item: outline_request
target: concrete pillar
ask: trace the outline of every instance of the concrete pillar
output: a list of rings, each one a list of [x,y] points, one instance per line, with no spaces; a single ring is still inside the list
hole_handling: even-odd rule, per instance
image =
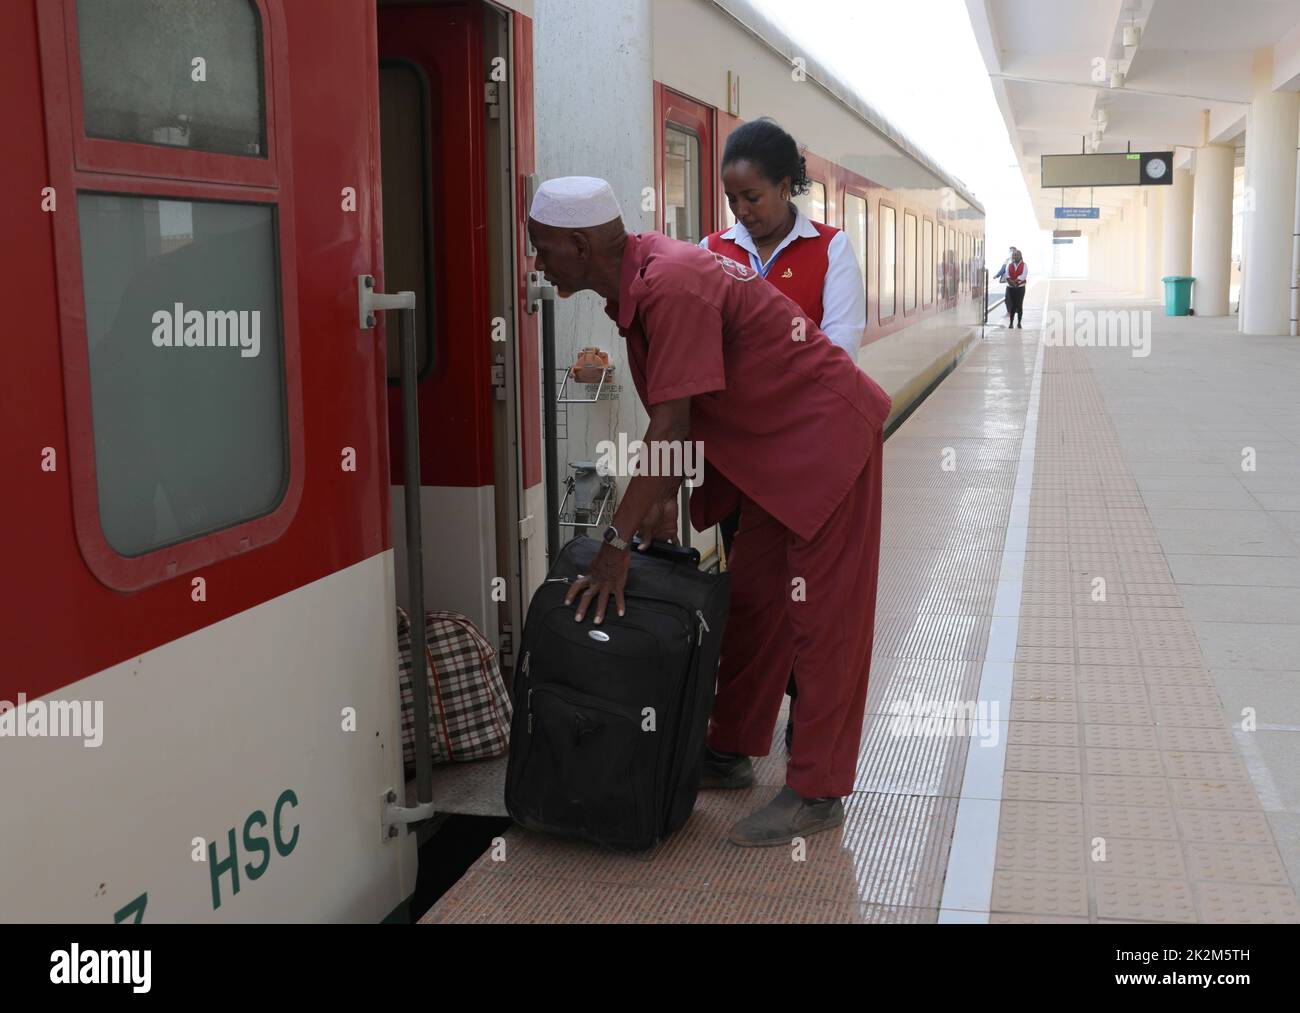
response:
[[[1193,187],[1192,175],[1189,171],[1180,169],[1173,172],[1173,183],[1164,189],[1164,203],[1162,249],[1162,276],[1191,274]]]
[[[1146,233],[1147,210],[1141,189],[1135,193],[1133,200],[1134,219],[1133,224],[1133,267],[1129,289],[1138,297],[1143,296],[1145,289]]]
[[[1300,122],[1300,93],[1272,91],[1272,50],[1260,50],[1255,57],[1254,95],[1247,119],[1245,214],[1242,257],[1241,329],[1245,334],[1270,335],[1290,334],[1292,273],[1292,231],[1295,218],[1298,126]]]
[[[1196,280],[1193,287],[1193,305],[1198,316],[1226,316],[1229,312],[1229,287],[1231,263],[1232,211],[1235,152],[1230,145],[1207,145],[1197,150],[1193,198],[1192,273]]]
[[[1113,219],[1107,223],[1106,228],[1107,239],[1106,246],[1106,283],[1108,288],[1116,288],[1117,272],[1117,258],[1118,254],[1117,235],[1118,226],[1117,221]]]
[[[1121,289],[1125,292],[1136,292],[1141,289],[1137,280],[1139,226],[1139,215],[1135,201],[1131,198],[1123,205],[1123,221],[1122,284]]]
[[[1133,224],[1134,215],[1131,201],[1126,201],[1121,207],[1117,238],[1117,287],[1122,292],[1127,292],[1132,288],[1133,242],[1134,229]]]
[[[1102,260],[1100,280],[1104,286],[1109,287],[1111,282],[1113,265],[1112,231],[1108,221],[1103,224],[1101,231],[1101,238]]]
[[[1143,188],[1143,197],[1146,203],[1145,238],[1145,259],[1143,267],[1142,292],[1145,298],[1159,300],[1163,298],[1162,271],[1162,235],[1164,198],[1165,187],[1153,186]]]

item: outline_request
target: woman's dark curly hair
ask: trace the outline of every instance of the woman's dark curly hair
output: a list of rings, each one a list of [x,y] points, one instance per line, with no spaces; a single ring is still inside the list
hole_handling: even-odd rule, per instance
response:
[[[742,160],[751,162],[774,184],[779,184],[783,178],[789,177],[791,181],[791,196],[806,194],[810,188],[810,180],[807,174],[806,163],[794,138],[770,118],[764,117],[744,124],[729,134],[724,150],[722,164],[724,170],[728,165]]]

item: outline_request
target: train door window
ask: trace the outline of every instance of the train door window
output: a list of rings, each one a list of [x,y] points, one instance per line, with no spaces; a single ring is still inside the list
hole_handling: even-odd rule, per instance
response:
[[[882,323],[896,314],[896,284],[897,262],[896,210],[882,201],[880,205],[880,281],[879,318]]]
[[[827,215],[827,194],[825,182],[812,179],[808,193],[793,198],[797,208],[811,220],[825,224]]]
[[[670,237],[697,244],[702,237],[700,206],[701,146],[699,135],[670,122],[665,129],[665,167],[664,182],[665,204],[665,231]]]
[[[288,479],[274,209],[269,205],[173,200],[82,191],[77,197],[85,300],[85,319],[100,517],[105,539],[122,556],[130,557],[260,516],[276,507]]]
[[[860,273],[865,282],[867,275],[867,200],[856,194],[846,191],[844,201],[844,228],[854,251]]]
[[[260,157],[266,152],[260,16],[250,0],[220,0],[204,3],[160,4],[158,0],[76,0],[85,135],[89,137]]]
[[[934,257],[934,223],[926,218],[923,222],[921,259],[922,273],[922,298],[924,307],[933,303]]]
[[[917,306],[917,273],[916,269],[917,253],[917,218],[912,214],[905,211],[904,220],[904,305],[905,314],[915,310]]]
[[[422,379],[432,367],[435,356],[433,273],[428,266],[432,258],[431,185],[428,162],[429,142],[429,86],[423,70],[411,60],[382,60],[379,69],[381,165],[383,194],[384,289],[393,292],[407,290],[419,293],[416,300],[417,374]],[[400,381],[400,329],[395,320],[385,323],[387,346],[387,375],[391,384]]]
[[[281,162],[277,123],[287,122],[289,96],[283,15],[277,0],[227,0],[198,4],[166,0],[51,0],[38,6],[50,184],[68,203],[52,219],[60,295],[60,335],[69,435],[73,516],[79,547],[91,571],[107,586],[128,592],[275,541],[292,522],[303,488],[303,424],[296,288],[294,187]]]
[[[715,229],[714,197],[719,188],[713,163],[714,109],[656,83],[654,96],[656,116],[660,129],[656,142],[656,182],[659,201],[658,224],[663,233],[696,244]]]

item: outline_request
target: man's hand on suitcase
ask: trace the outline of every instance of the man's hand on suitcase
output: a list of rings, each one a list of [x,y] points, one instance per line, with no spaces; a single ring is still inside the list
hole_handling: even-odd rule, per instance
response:
[[[603,544],[592,562],[590,574],[580,576],[570,589],[565,598],[565,605],[571,604],[580,595],[574,620],[581,622],[594,598],[596,602],[595,625],[603,622],[609,597],[613,594],[619,617],[625,614],[624,590],[630,565],[630,557],[628,552]]]

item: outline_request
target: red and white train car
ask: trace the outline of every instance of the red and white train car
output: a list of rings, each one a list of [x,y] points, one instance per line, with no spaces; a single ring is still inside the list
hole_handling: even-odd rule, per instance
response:
[[[517,377],[537,375],[535,324],[522,305],[524,180],[532,171],[531,19],[516,3],[377,4],[372,0],[217,0],[202,4],[101,0],[22,0],[0,6],[0,33],[6,40],[0,109],[18,141],[2,168],[6,272],[21,295],[10,318],[14,350],[2,398],[5,556],[2,582],[0,711],[0,917],[11,920],[382,919],[401,908],[415,886],[415,835],[388,836],[383,794],[402,787],[395,646],[394,484],[401,484],[398,392],[384,328],[366,329],[359,318],[357,277],[417,292],[426,564],[442,575],[440,605],[468,611],[495,636],[537,575],[509,533],[540,486],[537,390]],[[492,599],[491,577],[507,581],[505,604]]]

